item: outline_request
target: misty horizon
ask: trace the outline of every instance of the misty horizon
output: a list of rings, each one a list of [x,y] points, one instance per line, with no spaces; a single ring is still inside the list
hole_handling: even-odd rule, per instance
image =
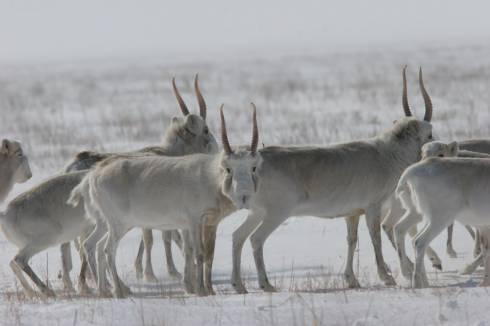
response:
[[[95,59],[162,56],[175,59],[181,57],[198,58],[202,56],[224,57],[251,53],[256,56],[289,52],[301,54],[319,50],[332,50],[348,48],[365,49],[387,46],[436,45],[454,46],[460,43],[485,44],[490,37],[490,23],[486,15],[490,6],[481,0],[470,6],[466,3],[451,1],[414,1],[402,4],[384,0],[365,3],[349,4],[337,1],[305,1],[300,5],[293,1],[272,1],[265,4],[256,0],[245,3],[231,3],[221,0],[203,3],[189,1],[136,3],[108,1],[98,3],[94,1],[71,3],[56,0],[41,3],[5,1],[0,3],[0,63],[27,63],[88,60]]]

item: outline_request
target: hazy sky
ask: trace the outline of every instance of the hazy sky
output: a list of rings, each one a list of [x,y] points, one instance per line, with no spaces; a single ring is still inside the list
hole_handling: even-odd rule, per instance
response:
[[[329,1],[287,0],[210,0],[192,1],[184,0],[162,1],[82,0],[77,1],[59,0],[25,1],[17,0],[0,0],[0,62],[50,61],[105,57],[119,57],[165,53],[197,54],[201,52],[227,53],[241,49],[260,52],[279,48],[310,47],[332,48],[344,45],[362,46],[368,44],[402,42],[426,42],[455,43],[467,40],[485,43],[490,40],[490,5],[488,1],[412,0]]]

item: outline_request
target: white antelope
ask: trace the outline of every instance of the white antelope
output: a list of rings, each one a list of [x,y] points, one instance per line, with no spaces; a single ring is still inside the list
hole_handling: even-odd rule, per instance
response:
[[[486,140],[466,140],[468,141],[454,142],[447,144],[440,142],[435,142],[424,145],[422,159],[430,157],[464,157],[483,158],[490,159],[490,154],[484,152],[490,151],[490,141]],[[475,259],[462,269],[461,274],[472,274],[483,262],[483,252],[481,252],[482,245],[482,239],[480,239],[479,231],[474,232],[470,226],[465,225],[466,228],[475,241],[473,252]],[[452,246],[452,240],[453,224],[448,227],[447,252],[451,258],[456,258],[456,253]]]
[[[75,208],[66,204],[70,192],[82,179],[86,172],[74,172],[53,177],[18,196],[9,203],[5,212],[0,214],[0,224],[5,237],[19,249],[13,260],[10,262],[10,266],[20,282],[27,296],[32,298],[36,293],[25,278],[23,272],[35,283],[44,296],[54,296],[54,292],[38,277],[30,267],[28,263],[32,256],[50,247],[75,239],[83,233],[93,229],[93,222],[86,219],[83,208]],[[87,265],[82,262],[82,270],[80,274],[79,284],[82,292],[87,290],[84,277],[84,271]],[[71,284],[64,277],[63,281],[65,288],[71,288]]]
[[[442,158],[444,157],[481,158],[490,159],[490,154],[488,154],[466,150],[461,150],[458,142],[445,143],[440,141],[434,141],[424,145],[422,148],[422,160],[434,157]],[[479,253],[475,255],[475,259],[462,270],[461,274],[470,274],[482,263],[483,255],[480,251],[481,243],[478,230],[474,236],[475,240],[475,247],[474,251]],[[412,276],[413,265],[406,256],[404,248],[400,248],[402,254],[400,258],[402,275],[411,280]],[[407,230],[411,237],[415,237],[418,231],[416,225],[413,225]],[[390,224],[395,225],[399,222],[403,215],[404,214],[399,214],[391,219]],[[465,226],[469,231],[473,231],[470,226],[466,225]],[[418,222],[422,221],[422,217],[418,216]],[[405,213],[403,206],[400,210]],[[429,258],[433,259],[429,253],[428,253]],[[430,247],[429,245],[426,250],[429,251]],[[401,205],[400,200],[396,202]],[[397,248],[396,243],[394,248]]]
[[[490,225],[488,214],[490,204],[486,195],[490,189],[490,160],[478,158],[442,158],[437,157],[426,159],[413,165],[404,172],[397,187],[396,193],[407,212],[395,226],[395,237],[402,270],[406,276],[413,270],[412,285],[417,288],[429,286],[425,271],[423,256],[426,248],[435,237],[456,220],[465,225],[472,225],[479,228]],[[406,255],[404,243],[406,230],[421,221],[425,222],[423,228],[419,231],[414,240],[415,254],[415,268]],[[485,247],[485,277],[481,285],[490,285],[489,252]],[[488,232],[484,227],[481,234],[484,242],[488,243]]]
[[[118,275],[115,260],[120,239],[131,229],[135,227],[162,229],[184,229],[184,248],[186,259],[184,274],[185,289],[191,293],[206,294],[203,269],[203,228],[209,219],[221,219],[237,208],[247,208],[250,199],[256,190],[256,170],[261,158],[257,153],[258,131],[254,105],[253,112],[253,133],[251,146],[231,148],[228,140],[223,112],[221,107],[221,123],[223,151],[217,154],[199,154],[176,157],[158,157],[131,159],[109,159],[90,171],[80,185],[73,190],[70,201],[74,206],[81,197],[90,199],[84,203],[91,205],[98,218],[96,229],[83,245],[88,252],[94,248],[93,242],[97,242],[97,273],[99,277],[98,288],[101,295],[109,295],[105,280],[101,280],[106,262],[111,273],[114,285],[114,296],[123,297],[130,293],[129,288],[123,284]],[[107,225],[108,231],[102,238],[96,236],[103,225]],[[191,269],[195,262],[197,271],[194,279]],[[90,257],[96,256],[89,254],[89,264],[95,263]],[[104,250],[106,257],[101,257]]]
[[[160,145],[148,147],[135,151],[123,153],[101,153],[86,151],[78,153],[74,159],[66,166],[65,172],[79,171],[91,169],[95,164],[107,158],[119,155],[144,155],[177,156],[199,153],[218,153],[218,145],[206,122],[207,106],[199,87],[197,74],[194,80],[194,87],[199,106],[199,115],[190,113],[175,83],[175,78],[172,79],[172,87],[183,116],[172,118],[171,123],[164,134]],[[147,281],[156,282],[151,260],[151,251],[153,243],[152,230],[143,230],[143,235],[135,262],[135,266],[137,278],[144,276]],[[176,231],[165,231],[162,235],[164,241],[168,271],[171,276],[180,277],[180,273],[176,269],[172,256],[170,239],[174,239],[181,248],[180,234]],[[69,279],[69,271],[71,270],[70,247],[69,243],[64,243],[61,248],[63,266],[62,271],[63,279]],[[144,273],[142,266],[143,248],[145,248],[146,259]]]
[[[360,215],[365,214],[369,231],[374,247],[379,277],[388,285],[394,285],[395,281],[388,271],[382,253],[380,231],[381,206],[393,193],[399,178],[406,167],[419,160],[421,146],[432,139],[432,127],[430,123],[432,115],[432,106],[430,98],[423,85],[422,74],[420,69],[419,81],[426,108],[424,121],[413,118],[409,109],[405,108],[405,117],[396,122],[393,127],[376,137],[369,139],[325,147],[267,147],[258,151],[257,155],[261,163],[257,166],[258,176],[257,191],[250,203],[250,213],[247,219],[233,234],[233,265],[232,284],[239,293],[246,293],[240,274],[241,251],[244,243],[249,235],[253,250],[260,288],[266,291],[275,291],[267,277],[263,255],[263,244],[271,233],[290,216],[315,216],[329,218],[348,216],[348,257],[344,275],[350,288],[360,286],[352,269],[353,256],[357,240],[357,227]]]
[[[490,154],[490,140],[486,139],[472,139],[458,142],[459,152],[468,151],[478,153]],[[456,258],[458,253],[454,250],[452,238],[453,232],[453,224],[448,227],[447,232],[447,236],[446,251],[448,255],[452,258]],[[480,256],[480,243],[478,235],[478,232],[473,232],[472,228],[468,226],[464,226],[475,240],[475,245],[473,253],[475,257]],[[465,273],[470,273],[471,267]]]
[[[485,141],[476,140],[474,141],[466,141],[461,143],[453,142],[448,144],[439,141],[435,141],[425,144],[422,148],[422,159],[433,157],[463,157],[490,158],[490,155],[488,154],[461,149],[459,144],[465,145],[470,142],[474,145],[482,143],[483,147],[479,147],[480,150],[485,150]],[[400,201],[393,195],[389,202],[385,205],[386,211],[382,223],[383,229],[396,250],[396,244],[394,238],[394,227],[406,212]],[[428,245],[426,251],[427,255],[431,262],[433,267],[442,271],[442,263],[436,252]],[[479,257],[480,242],[478,238],[478,232],[475,233],[470,226],[464,226],[475,240],[475,257]],[[451,254],[452,246],[452,224],[448,229],[447,251],[450,257],[456,257]],[[417,227],[413,226],[407,231],[410,236],[414,238],[417,233]],[[469,265],[464,273],[471,273],[474,265]],[[411,274],[405,274],[405,276],[411,278]],[[406,272],[406,270],[401,271]]]
[[[13,187],[15,183],[23,183],[30,179],[32,175],[28,159],[24,152],[20,143],[16,141],[12,141],[7,139],[3,139],[0,148],[0,202],[4,201]]]

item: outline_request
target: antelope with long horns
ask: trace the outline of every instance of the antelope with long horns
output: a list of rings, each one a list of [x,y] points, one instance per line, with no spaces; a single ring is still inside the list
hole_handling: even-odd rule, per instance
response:
[[[389,129],[373,138],[325,147],[266,147],[256,152],[259,164],[256,168],[257,182],[257,190],[249,201],[250,212],[246,220],[233,234],[233,263],[232,284],[239,293],[246,293],[240,274],[241,251],[245,241],[250,235],[260,288],[266,291],[275,291],[267,277],[263,253],[264,242],[274,230],[290,216],[315,216],[329,218],[348,216],[348,257],[344,274],[349,287],[358,287],[359,284],[353,272],[353,256],[357,241],[357,227],[360,215],[365,215],[374,248],[379,275],[386,285],[394,285],[395,281],[389,273],[383,258],[380,233],[381,207],[393,194],[399,178],[406,167],[419,160],[422,145],[432,140],[432,103],[423,83],[422,72],[420,69],[419,80],[425,104],[425,115],[423,120],[419,120],[412,116],[410,109],[404,104],[405,117],[399,120]]]
[[[160,145],[148,147],[135,151],[122,153],[101,153],[86,151],[78,153],[74,159],[65,167],[65,172],[71,172],[91,169],[96,163],[108,158],[119,155],[128,156],[154,155],[163,156],[178,156],[196,153],[218,153],[218,145],[206,122],[207,107],[199,86],[198,74],[194,80],[194,87],[199,106],[199,114],[191,114],[175,83],[175,78],[172,78],[172,88],[183,117],[173,117],[170,125],[163,135]],[[135,263],[136,274],[139,279],[144,275],[146,280],[156,282],[157,280],[154,274],[151,259],[151,251],[153,243],[153,238],[151,230],[143,230],[143,237],[141,241]],[[176,268],[172,256],[170,239],[174,239],[181,248],[181,241],[179,231],[165,231],[162,235],[164,241],[168,271],[170,275],[181,278]],[[66,243],[61,246],[62,262],[62,277],[67,287],[71,287],[69,273],[71,266],[70,244]],[[145,268],[143,274],[142,260],[144,249],[146,249],[146,259]],[[81,257],[83,261],[83,250]]]
[[[185,259],[184,284],[187,292],[205,295],[208,291],[204,284],[204,276],[203,231],[205,225],[222,219],[237,208],[248,208],[250,201],[257,189],[257,167],[261,162],[261,156],[257,153],[258,135],[255,107],[253,109],[253,131],[252,142],[250,146],[231,147],[228,139],[223,111],[221,106],[221,136],[224,150],[216,154],[199,154],[175,157],[114,158],[103,162],[90,171],[81,183],[72,192],[69,202],[76,206],[81,198],[98,212],[97,228],[107,225],[109,231],[99,238],[90,236],[86,242],[97,242],[97,264],[99,279],[98,286],[100,295],[108,295],[107,284],[100,281],[102,272],[107,263],[114,283],[114,296],[123,297],[129,294],[129,288],[123,284],[118,275],[115,259],[119,241],[129,230],[135,227],[158,229],[183,229]],[[194,285],[191,269],[194,262],[197,266],[196,279]],[[89,252],[89,263],[94,263],[90,258],[96,255]],[[88,248],[94,248],[94,244],[89,244]],[[105,251],[105,258],[100,255]]]

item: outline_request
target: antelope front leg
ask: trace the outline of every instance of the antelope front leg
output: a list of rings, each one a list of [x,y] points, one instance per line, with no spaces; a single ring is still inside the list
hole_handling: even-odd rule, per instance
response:
[[[191,242],[191,236],[189,230],[183,230],[183,245],[185,261],[183,283],[185,290],[189,295],[195,293],[194,285],[193,268],[194,263],[193,260],[193,248]]]
[[[72,268],[71,249],[70,243],[68,241],[67,243],[63,243],[60,247],[62,260],[62,280],[64,288],[65,291],[70,292],[74,292],[73,284],[72,284],[70,276],[70,272]]]
[[[19,251],[19,252],[11,262],[10,265],[16,275],[17,275],[19,280],[24,287],[25,290],[28,295],[32,295],[34,292],[30,286],[27,283],[23,277],[19,277],[18,273],[20,270],[24,271],[27,276],[31,279],[45,297],[55,297],[54,291],[49,288],[34,272],[29,265],[28,261],[32,256],[38,252],[37,248],[31,248],[27,247]]]
[[[447,253],[450,258],[457,258],[457,254],[453,247],[453,241],[452,241],[454,229],[454,224],[451,224],[447,229],[447,236],[446,251]]]
[[[204,285],[203,264],[204,260],[203,251],[203,236],[202,238],[203,230],[203,223],[198,223],[197,225],[193,225],[191,232],[193,233],[191,237],[194,249],[194,259],[196,266],[196,283],[195,281],[196,287],[196,291],[199,296],[203,296],[207,295],[206,289],[205,289]]]
[[[276,290],[270,283],[268,279],[263,256],[263,247],[264,243],[269,236],[280,224],[286,220],[288,216],[281,215],[269,215],[267,219],[264,220],[251,236],[250,239],[252,245],[255,263],[257,269],[259,285],[261,289],[267,292],[276,292]]]
[[[216,235],[217,229],[217,225],[205,225],[203,229],[204,230],[203,234],[204,252],[204,281],[208,294],[215,295],[215,292],[213,288],[212,281],[212,268],[214,256]]]
[[[182,279],[182,276],[178,271],[175,266],[172,253],[172,240],[174,239],[174,235],[179,233],[177,232],[179,231],[162,231],[162,238],[164,245],[166,262],[167,264],[167,268],[169,275],[178,279]],[[180,245],[182,250],[182,243]],[[183,241],[181,239],[180,242],[182,242]]]
[[[232,285],[237,293],[244,294],[248,292],[242,282],[241,273],[241,257],[243,245],[246,240],[256,227],[261,223],[262,219],[257,215],[251,213],[240,227],[234,231],[232,236],[233,240],[232,254],[233,260],[233,268],[231,281]]]
[[[151,257],[153,244],[153,237],[152,230],[150,229],[144,229],[143,232],[143,236],[145,256],[145,264],[144,275],[145,281],[154,283],[158,282],[158,280],[155,275],[153,270]]]
[[[143,262],[144,246],[144,242],[143,238],[142,238],[139,243],[137,255],[135,259],[134,266],[136,274],[136,278],[140,281],[143,277]]]

